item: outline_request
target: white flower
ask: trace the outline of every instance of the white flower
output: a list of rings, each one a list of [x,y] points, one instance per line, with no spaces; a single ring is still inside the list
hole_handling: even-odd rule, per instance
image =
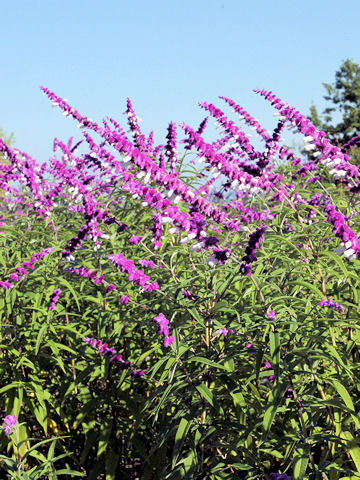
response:
[[[355,250],[354,250],[351,248],[349,249],[344,252],[344,256],[349,259],[352,259],[356,257],[357,256],[353,254],[355,254]]]
[[[304,146],[304,150],[306,151],[310,151],[316,149],[315,145],[313,144],[307,144]]]
[[[214,267],[218,262],[218,260],[214,257],[210,257],[206,260],[207,262],[210,267]]]
[[[195,251],[200,249],[204,247],[204,242],[198,242],[196,243],[191,246],[190,246],[189,250],[191,251]]]

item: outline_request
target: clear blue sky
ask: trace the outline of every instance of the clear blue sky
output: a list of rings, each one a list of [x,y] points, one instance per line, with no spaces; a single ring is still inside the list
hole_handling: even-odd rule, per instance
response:
[[[125,126],[124,113],[127,95],[131,98],[136,112],[142,119],[145,133],[154,128],[158,140],[162,141],[168,121],[186,122],[195,127],[204,115],[196,103],[201,100],[224,105],[216,96],[223,95],[233,98],[268,127],[273,123],[272,111],[263,99],[251,92],[253,88],[259,87],[271,90],[306,114],[312,102],[321,106],[324,92],[322,82],[331,82],[343,59],[350,58],[360,64],[360,38],[359,34],[360,0],[308,0],[102,0],[13,0],[1,2],[1,27],[0,126],[6,131],[15,133],[17,147],[44,162],[51,155],[52,141],[56,135],[63,140],[80,134],[74,122],[63,117],[58,109],[53,109],[37,87],[42,84],[64,97],[81,112],[98,121],[106,115],[114,116]]]

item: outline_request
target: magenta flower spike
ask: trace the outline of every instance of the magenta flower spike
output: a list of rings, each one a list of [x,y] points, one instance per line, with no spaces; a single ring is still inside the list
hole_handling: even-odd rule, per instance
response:
[[[171,345],[172,345],[175,339],[174,337],[169,335],[169,322],[167,318],[161,313],[155,317],[154,316],[154,320],[158,326],[157,332],[155,332],[159,335],[164,335],[164,341],[163,339],[164,347],[166,348]]]
[[[57,288],[51,293],[50,298],[50,304],[48,308],[48,310],[54,310],[61,293],[61,289],[59,288]]]
[[[11,434],[16,427],[17,425],[17,418],[15,414],[11,415],[7,415],[3,420],[4,424],[3,428],[2,426],[5,435],[8,436]]]
[[[169,171],[174,174],[176,171],[176,166],[178,162],[177,140],[176,125],[174,122],[170,122],[168,129],[168,133],[166,137],[168,141],[165,150],[165,154],[168,159]]]

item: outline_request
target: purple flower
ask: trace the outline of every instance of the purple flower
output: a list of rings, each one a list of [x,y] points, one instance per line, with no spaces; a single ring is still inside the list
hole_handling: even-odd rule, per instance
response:
[[[50,304],[48,308],[48,310],[54,310],[61,293],[61,289],[60,288],[56,288],[50,295]]]
[[[133,364],[129,361],[124,361],[121,354],[116,353],[114,347],[109,347],[107,343],[103,343],[101,340],[93,339],[87,337],[82,339],[82,341],[94,348],[98,349],[99,353],[105,356],[111,356],[110,362],[118,362],[121,368],[128,368]]]
[[[145,375],[145,371],[141,370],[133,370],[131,373],[131,374],[134,378],[138,378],[144,375]]]
[[[129,239],[129,243],[135,245],[136,245],[140,242],[141,238],[140,236],[133,236]]]
[[[190,300],[195,300],[199,297],[192,292],[193,291],[186,290],[182,290],[182,294],[184,297],[189,299]]]
[[[236,330],[230,329],[228,330],[225,326],[224,328],[216,330],[215,333],[215,334],[219,335],[223,335],[225,337],[229,334],[236,334]]]
[[[9,415],[4,418],[3,421],[5,425],[3,426],[3,430],[6,436],[9,436],[12,432],[14,427],[15,428],[17,424],[17,418],[15,414],[11,415]]]
[[[161,313],[155,317],[154,316],[154,320],[158,326],[157,332],[155,332],[159,335],[162,335],[161,334],[165,336],[163,343],[166,348],[171,345],[174,341],[175,340],[173,336],[169,336],[169,320]]]
[[[270,320],[272,320],[276,319],[276,315],[275,310],[272,310],[266,313],[266,314]]]
[[[157,268],[159,267],[151,260],[141,259],[139,259],[138,262],[141,266],[146,267],[148,267],[152,269]]]
[[[106,293],[107,293],[113,290],[116,290],[116,286],[113,284],[109,284],[106,289]]]
[[[272,370],[273,368],[270,362],[265,361],[261,363],[263,364],[262,365],[265,369],[266,370]],[[270,377],[269,375],[265,381],[267,380],[268,381],[272,381],[276,378],[275,377],[274,375],[270,375]]]
[[[120,299],[120,303],[122,303],[127,304],[129,302],[130,296],[131,295],[123,295]]]
[[[263,239],[264,234],[267,228],[266,224],[261,226],[262,227],[257,228],[254,232],[250,234],[248,244],[245,250],[245,254],[242,258],[244,263],[240,266],[241,273],[251,276],[251,268],[250,264],[257,260],[256,251],[259,247],[260,243]]]
[[[336,310],[341,313],[345,311],[345,308],[341,305],[336,302],[335,302],[330,298],[327,300],[323,299],[317,304],[321,306],[326,306],[330,308],[334,308]]]
[[[150,292],[156,289],[159,289],[159,285],[155,282],[150,282],[150,277],[140,270],[135,269],[135,265],[133,261],[125,258],[122,254],[113,254],[108,257],[111,261],[114,264],[122,270],[122,272],[128,272],[128,280],[132,282],[135,285],[141,285],[142,289]]]
[[[284,473],[283,474],[275,473],[270,473],[269,478],[269,480],[291,480],[291,477]]]
[[[169,336],[169,327],[168,329],[169,322],[167,318],[161,313],[158,316],[154,317],[154,321],[157,323],[158,327],[157,334],[162,334],[166,336]]]
[[[124,232],[122,231],[128,230],[128,226],[125,224],[120,224],[117,229],[117,233]]]
[[[163,343],[164,343],[164,347],[166,348],[173,344],[173,343],[175,339],[173,336],[167,336],[166,338],[165,336]]]
[[[177,142],[176,124],[174,122],[170,122],[168,129],[168,133],[166,137],[168,141],[165,150],[165,154],[168,158],[168,163],[170,172],[173,173],[176,171],[176,165],[178,161]]]

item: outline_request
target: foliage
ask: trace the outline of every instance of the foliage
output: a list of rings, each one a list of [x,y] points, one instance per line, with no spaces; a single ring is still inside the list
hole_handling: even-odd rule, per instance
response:
[[[354,137],[360,134],[360,66],[349,59],[345,59],[335,75],[335,81],[333,84],[323,83],[327,93],[324,97],[328,105],[324,110],[321,119],[318,113],[317,108],[313,105],[310,110],[310,118],[314,125],[320,129],[325,131],[329,139],[338,147],[342,147]],[[352,153],[359,163],[360,156],[358,147]]]
[[[8,187],[1,225],[0,272],[1,341],[0,346],[0,405],[4,415],[16,415],[22,422],[16,437],[0,435],[1,448],[8,458],[23,461],[25,475],[49,459],[57,458],[55,478],[73,478],[75,470],[89,480],[110,479],[316,479],[340,480],[360,478],[359,415],[359,304],[360,242],[355,232],[360,230],[357,168],[297,111],[267,91],[258,91],[279,111],[279,124],[271,135],[231,99],[223,99],[265,140],[264,152],[255,152],[243,130],[211,104],[201,104],[223,130],[224,135],[209,145],[201,137],[206,121],[196,131],[183,124],[185,155],[178,152],[176,124],[170,125],[165,146],[157,146],[141,132],[130,101],[127,112],[133,140],[129,140],[118,123],[108,118],[101,127],[75,110],[66,101],[43,88],[49,98],[82,127],[89,152],[77,154],[77,143],[55,140],[56,154],[47,165],[38,165],[31,157],[0,143],[9,163],[1,167],[2,183]],[[279,144],[280,132],[287,123],[305,135],[305,148],[313,160],[303,162]],[[40,443],[31,450],[29,437]],[[9,467],[2,463],[0,469],[4,476]],[[272,164],[277,156],[285,161]]]

